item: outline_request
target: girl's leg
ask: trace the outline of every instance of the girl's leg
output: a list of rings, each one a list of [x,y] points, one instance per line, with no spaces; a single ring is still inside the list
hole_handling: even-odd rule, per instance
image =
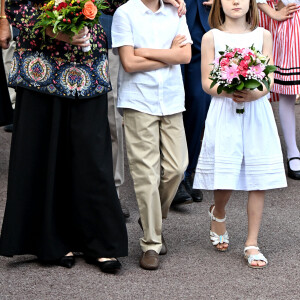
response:
[[[247,239],[245,243],[245,246],[257,246],[257,242],[262,216],[264,204],[265,191],[251,191],[250,193],[249,191],[248,202],[247,210],[248,216],[248,235]],[[265,265],[266,263],[262,261],[257,261],[253,260],[252,265],[256,265],[261,266]],[[250,249],[251,250],[247,250],[247,254],[249,255],[253,254],[254,255],[259,253],[259,251],[258,250]]]
[[[296,136],[295,113],[295,105],[296,95],[287,95],[279,94],[279,113],[281,125],[286,145],[287,153],[287,158],[295,157],[299,157],[299,150],[296,143]],[[290,160],[290,168],[295,171],[300,169],[300,160]]]
[[[223,219],[225,216],[225,207],[227,203],[228,202],[232,192],[231,190],[215,190],[214,193],[214,199],[215,205],[214,203],[215,208],[213,213],[216,218]],[[226,231],[226,226],[225,222],[220,223],[212,220],[211,225],[211,231],[212,231],[219,235],[223,235]],[[227,248],[229,244],[225,243],[221,243],[223,244],[219,244],[215,247],[220,248]]]

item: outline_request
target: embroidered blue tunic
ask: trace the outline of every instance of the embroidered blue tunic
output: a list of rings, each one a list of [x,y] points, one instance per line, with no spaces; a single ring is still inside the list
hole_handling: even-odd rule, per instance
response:
[[[17,45],[12,64],[8,82],[9,86],[14,87],[18,86],[57,96],[71,98],[75,98],[76,94],[79,98],[87,98],[96,97],[111,90],[110,82],[108,72],[107,42],[104,30],[100,24],[95,25],[90,31],[91,54],[85,56],[83,52],[76,46],[48,37],[44,41],[41,31],[37,29],[33,30],[35,24],[40,13],[39,6],[44,4],[46,1],[7,0],[6,3],[6,12],[11,24],[19,29],[20,33],[17,39]],[[113,14],[116,8],[128,0],[104,0],[104,3],[108,8],[102,11],[107,14]]]

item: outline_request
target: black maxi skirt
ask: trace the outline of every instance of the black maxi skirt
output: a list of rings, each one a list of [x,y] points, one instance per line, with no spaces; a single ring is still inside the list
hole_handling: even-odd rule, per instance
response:
[[[39,93],[35,91],[19,88],[17,92],[17,97],[10,159],[7,200],[0,241],[0,255],[7,256],[26,254],[36,255],[40,260],[49,261],[56,260],[70,251],[78,251],[93,258],[104,257],[119,257],[128,255],[127,230],[114,184],[110,134],[107,116],[107,96],[103,95],[92,99],[74,100]]]

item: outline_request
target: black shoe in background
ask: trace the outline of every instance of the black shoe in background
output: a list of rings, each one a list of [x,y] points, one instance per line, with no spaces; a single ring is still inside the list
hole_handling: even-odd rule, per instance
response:
[[[4,131],[7,132],[11,132],[9,133],[13,132],[13,124],[9,124],[9,125],[4,126]]]
[[[192,197],[188,194],[182,181],[179,186],[176,194],[172,202],[171,206],[181,205],[186,204],[192,203],[193,201]]]
[[[194,202],[201,202],[203,199],[203,195],[201,190],[199,189],[193,189],[193,177],[191,176],[187,176],[184,180],[184,185],[187,192],[193,199]]]
[[[300,158],[298,157],[293,157],[287,160],[288,177],[295,180],[300,180],[300,170],[292,170],[290,167],[290,161],[296,159],[300,160]]]

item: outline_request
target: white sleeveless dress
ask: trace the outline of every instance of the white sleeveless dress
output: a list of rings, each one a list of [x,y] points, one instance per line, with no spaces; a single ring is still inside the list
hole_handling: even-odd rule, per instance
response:
[[[266,95],[255,101],[245,103],[245,110],[244,114],[236,114],[236,103],[229,98],[221,97],[212,97],[212,99],[206,120],[204,137],[202,147],[197,166],[194,181],[194,188],[213,190],[219,189],[238,190],[263,190],[286,187],[287,186],[280,142],[272,109]],[[258,27],[250,33],[242,34],[234,34],[223,32],[217,29],[212,29],[215,46],[215,57],[220,51],[225,50],[227,45],[233,48],[237,47],[239,48],[250,47],[253,43],[257,50],[262,51],[263,39],[263,28]]]

